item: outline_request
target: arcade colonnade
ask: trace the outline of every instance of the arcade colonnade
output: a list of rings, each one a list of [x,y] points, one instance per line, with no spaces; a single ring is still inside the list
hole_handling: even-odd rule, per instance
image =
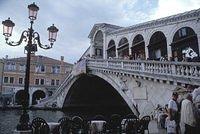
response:
[[[121,27],[109,24],[103,23],[95,24],[92,29],[88,37],[90,38],[91,44],[89,53],[91,57],[108,59],[106,58],[121,58],[126,59],[128,55],[133,59],[142,59],[159,60],[162,56],[169,60],[173,60],[182,61],[183,57],[184,50],[190,48],[196,53],[198,58],[200,51],[200,43],[199,45],[200,39],[200,9],[195,10],[176,15],[163,18],[135,25],[128,27]]]
[[[29,102],[30,105],[34,105],[38,103],[37,101],[38,101],[47,97],[48,97],[48,91],[46,89],[42,89],[32,88],[29,92],[30,97]],[[21,97],[23,93],[24,90],[23,90],[19,88],[19,90],[18,88],[14,94],[13,101],[13,103],[16,105],[21,105]]]

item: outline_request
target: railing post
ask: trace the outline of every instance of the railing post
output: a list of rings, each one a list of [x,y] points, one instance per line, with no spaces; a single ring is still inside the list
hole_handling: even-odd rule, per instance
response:
[[[122,60],[121,62],[121,68],[123,69],[124,68],[124,64]]]
[[[171,64],[171,70],[172,68],[171,73],[175,75],[176,73],[176,68],[175,64]]]
[[[106,66],[109,67],[109,61],[107,59],[106,64]]]
[[[145,70],[145,63],[143,62],[141,62],[141,71],[144,72]]]

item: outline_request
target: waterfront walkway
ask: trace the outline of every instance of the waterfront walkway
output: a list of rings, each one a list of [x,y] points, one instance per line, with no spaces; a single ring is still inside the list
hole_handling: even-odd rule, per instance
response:
[[[150,134],[166,134],[166,130],[164,129],[162,129],[158,128],[157,122],[155,120],[151,120],[153,121],[150,121],[149,126],[149,130]],[[145,131],[145,134],[148,132],[146,131]]]

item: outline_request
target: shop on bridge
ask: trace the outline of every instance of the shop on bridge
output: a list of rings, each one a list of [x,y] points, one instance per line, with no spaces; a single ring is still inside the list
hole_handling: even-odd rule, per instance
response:
[[[143,36],[139,34],[139,35],[136,36],[133,40],[131,50],[131,54],[134,60],[141,59],[146,59],[145,52],[145,44]]]
[[[124,58],[129,56],[129,44],[127,38],[126,39],[125,37],[121,39],[118,46],[117,51],[118,49],[118,56],[119,58],[123,58],[124,60]]]
[[[94,39],[94,44],[95,58],[103,58],[103,33],[100,31],[98,31],[95,36]]]
[[[108,45],[107,52],[107,58],[112,58],[116,57],[116,48],[114,40],[111,40]]]
[[[151,36],[150,41],[148,47],[149,55],[149,59],[152,60],[160,60],[161,57],[167,58],[167,43],[165,35],[161,32],[160,31],[156,32]]]

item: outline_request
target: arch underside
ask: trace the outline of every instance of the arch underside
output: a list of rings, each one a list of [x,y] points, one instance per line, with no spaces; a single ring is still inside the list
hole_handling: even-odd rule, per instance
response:
[[[132,112],[128,105],[125,101],[116,90],[116,89],[107,82],[101,78],[94,75],[83,75],[77,79],[71,87],[68,92],[63,105],[64,110],[74,110],[87,114],[94,115],[98,114],[109,115],[116,113],[123,115],[125,115]]]

